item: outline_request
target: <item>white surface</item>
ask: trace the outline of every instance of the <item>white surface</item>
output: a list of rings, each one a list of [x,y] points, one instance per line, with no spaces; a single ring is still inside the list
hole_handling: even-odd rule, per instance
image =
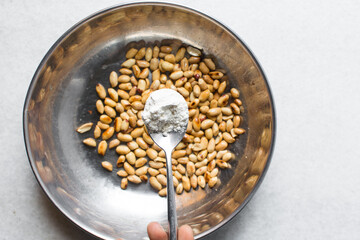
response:
[[[285,1],[195,1],[185,0],[180,2],[216,18],[234,30],[248,45],[258,58],[269,80],[275,100],[277,117],[277,140],[272,162],[265,180],[252,200],[234,220],[206,239],[360,239],[360,159],[358,137],[360,133],[359,95],[360,85],[360,2],[356,0],[340,1]],[[42,58],[55,41],[69,28],[83,18],[99,10],[116,4],[121,1],[47,1],[43,0],[25,1],[2,0],[0,4],[0,73],[1,79],[0,134],[0,210],[1,214],[0,239],[51,239],[55,240],[76,239],[92,239],[74,226],[54,207],[41,190],[30,169],[24,147],[22,131],[22,108],[26,92],[31,79]]]

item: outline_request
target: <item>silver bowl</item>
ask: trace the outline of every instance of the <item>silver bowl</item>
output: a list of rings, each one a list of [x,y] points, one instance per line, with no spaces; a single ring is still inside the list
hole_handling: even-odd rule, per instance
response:
[[[120,62],[124,60],[126,50],[130,47],[141,47],[148,43],[169,44],[177,48],[182,42],[202,49],[207,54],[216,58],[219,65],[227,72],[231,86],[240,89],[245,108],[243,127],[247,128],[247,133],[231,146],[236,155],[232,169],[221,171],[220,179],[222,183],[214,189],[206,188],[176,196],[179,225],[188,224],[194,229],[196,240],[210,233],[222,226],[237,214],[248,202],[261,182],[268,167],[274,143],[275,127],[274,107],[269,87],[261,68],[249,50],[239,38],[227,28],[215,20],[197,11],[177,5],[161,3],[138,3],[113,7],[95,14],[83,20],[67,31],[50,49],[38,67],[30,85],[25,102],[23,117],[25,144],[32,169],[40,185],[56,207],[74,223],[95,236],[105,239],[143,239],[147,237],[146,226],[150,221],[157,221],[166,227],[167,223],[166,199],[161,197],[147,184],[136,186],[132,185],[125,191],[120,188],[120,180],[113,171],[111,175],[100,166],[101,159],[94,150],[90,150],[80,142],[85,137],[75,132],[76,127],[89,120],[95,122],[98,118],[95,108],[96,95],[95,86],[99,81],[108,84],[108,76],[111,71],[119,68]],[[115,153],[104,156],[112,161],[116,158]]]

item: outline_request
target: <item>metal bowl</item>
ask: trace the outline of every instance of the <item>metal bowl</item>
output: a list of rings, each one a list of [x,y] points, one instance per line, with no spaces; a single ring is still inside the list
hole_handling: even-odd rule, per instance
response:
[[[85,19],[66,32],[50,49],[38,67],[30,85],[24,107],[24,134],[27,151],[31,166],[40,185],[56,207],[78,226],[98,237],[106,239],[146,239],[146,225],[151,221],[157,221],[166,227],[167,223],[166,199],[161,197],[147,184],[131,185],[125,191],[120,188],[120,178],[114,173],[105,172],[100,165],[101,159],[95,151],[88,148],[80,141],[93,133],[88,133],[81,135],[75,132],[76,127],[87,121],[95,122],[98,118],[95,108],[96,95],[95,86],[99,81],[107,84],[109,73],[113,70],[119,69],[120,62],[124,60],[126,50],[130,47],[141,47],[148,43],[169,44],[177,48],[182,42],[203,49],[204,53],[217,58],[217,65],[222,67],[227,72],[231,86],[240,89],[245,108],[243,127],[247,129],[247,133],[230,147],[237,154],[231,169],[221,171],[221,184],[213,189],[205,188],[176,196],[179,225],[188,224],[194,229],[197,239],[210,233],[225,224],[243,208],[258,187],[268,167],[274,143],[275,123],[274,109],[269,87],[259,65],[249,50],[237,36],[217,21],[197,11],[180,6],[162,3],[140,3],[113,7],[95,14]],[[103,158],[115,162],[116,156],[109,153]]]

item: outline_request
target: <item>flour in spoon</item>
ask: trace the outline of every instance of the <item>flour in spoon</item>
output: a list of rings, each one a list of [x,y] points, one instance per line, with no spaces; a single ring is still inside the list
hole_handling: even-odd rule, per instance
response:
[[[182,95],[175,91],[170,89],[162,89],[154,92],[150,95],[146,102],[142,117],[146,124],[148,131],[152,133],[164,133],[166,134],[172,132],[182,132],[187,127],[188,121],[188,107],[186,102]]]

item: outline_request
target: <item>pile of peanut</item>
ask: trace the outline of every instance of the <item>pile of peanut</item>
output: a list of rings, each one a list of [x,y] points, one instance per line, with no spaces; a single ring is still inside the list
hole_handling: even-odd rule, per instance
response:
[[[141,116],[147,99],[152,91],[164,88],[169,88],[179,92],[188,103],[189,113],[189,120],[185,136],[172,154],[172,165],[174,186],[177,194],[200,187],[205,188],[206,184],[211,188],[220,184],[219,175],[219,169],[231,168],[230,162],[234,158],[234,154],[227,149],[229,144],[234,143],[237,136],[246,132],[240,127],[242,120],[241,114],[244,110],[238,89],[227,87],[227,78],[222,71],[217,70],[213,60],[209,58],[203,58],[200,50],[191,46],[179,48],[174,56],[172,46],[157,46],[138,49],[132,48],[127,51],[126,60],[121,64],[122,68],[118,72],[112,71],[109,77],[110,87],[106,90],[102,84],[98,83],[95,88],[99,98],[96,102],[96,108],[100,116],[94,128],[94,138],[86,138],[83,143],[91,147],[97,147],[98,154],[104,156],[108,148],[115,149],[119,156],[115,164],[118,169],[117,174],[121,179],[121,188],[126,189],[129,181],[136,184],[149,181],[150,185],[162,196],[166,196],[166,166],[165,153],[156,145],[148,134]],[[86,123],[76,129],[80,134],[91,130],[94,123]],[[114,169],[112,161],[102,161],[102,167],[110,172]]]

